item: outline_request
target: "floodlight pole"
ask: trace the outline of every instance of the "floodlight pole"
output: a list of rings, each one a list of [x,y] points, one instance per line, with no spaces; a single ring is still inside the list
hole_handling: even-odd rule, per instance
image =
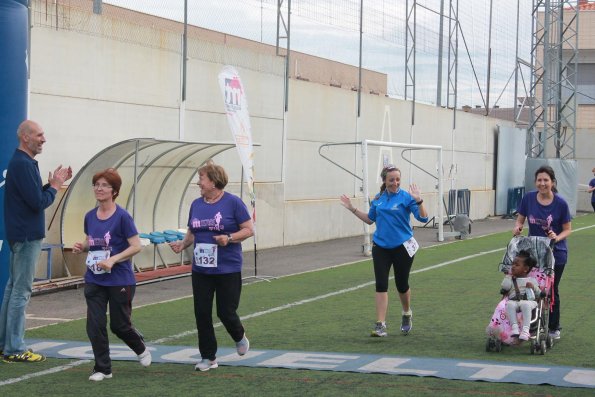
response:
[[[188,17],[188,13],[187,0],[184,0],[184,22],[182,42],[182,65],[181,88],[181,97],[179,113],[179,140],[182,141],[185,139],[185,112],[186,106],[187,72],[187,35]]]

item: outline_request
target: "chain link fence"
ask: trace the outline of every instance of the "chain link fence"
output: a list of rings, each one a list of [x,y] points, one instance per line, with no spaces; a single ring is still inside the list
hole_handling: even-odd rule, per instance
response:
[[[454,82],[453,55],[449,48],[458,48],[457,92],[457,106],[484,107],[486,103],[507,107],[514,105],[514,80],[517,46],[520,58],[530,63],[532,14],[531,1],[509,0],[490,1],[464,0],[453,1],[443,0],[363,0],[292,0],[291,5],[290,49],[356,66],[359,62],[360,10],[362,22],[362,64],[364,68],[384,73],[388,76],[387,94],[402,99],[405,91],[405,46],[407,5],[415,4],[416,100],[432,104],[447,102],[449,79]],[[277,0],[258,0],[198,1],[188,0],[188,57],[200,60],[232,64],[244,68],[280,76],[284,74],[283,62],[271,50],[264,56],[251,50],[250,42],[274,46],[277,41]],[[182,0],[145,1],[141,0],[95,0],[95,6],[101,2],[101,17],[93,13],[94,0],[32,0],[33,26],[70,30],[179,53],[182,47],[184,4]],[[226,34],[250,40],[237,47],[230,46]],[[283,0],[281,11],[287,18],[288,0]],[[441,7],[443,3],[443,30],[440,36]],[[457,19],[459,26],[457,35],[448,32],[457,32],[452,25]],[[438,74],[437,65],[442,62],[442,73]],[[280,37],[285,34],[281,26]],[[442,47],[442,59],[438,54]],[[286,45],[282,38],[280,46]]]

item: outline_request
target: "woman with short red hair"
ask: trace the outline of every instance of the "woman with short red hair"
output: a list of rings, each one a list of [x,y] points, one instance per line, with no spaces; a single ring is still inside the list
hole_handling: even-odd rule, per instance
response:
[[[87,269],[85,276],[85,295],[87,306],[87,333],[92,345],[95,361],[94,370],[88,380],[95,381],[112,378],[112,372],[107,329],[107,319],[106,312],[109,303],[110,321],[110,329],[136,353],[141,364],[145,367],[151,365],[151,355],[143,340],[143,335],[131,324],[132,302],[135,292],[136,282],[130,259],[141,250],[140,238],[133,220],[129,213],[114,202],[123,183],[116,169],[110,168],[93,175],[92,186],[98,206],[87,213],[84,220],[85,241],[73,244],[73,253],[88,252],[86,261]]]

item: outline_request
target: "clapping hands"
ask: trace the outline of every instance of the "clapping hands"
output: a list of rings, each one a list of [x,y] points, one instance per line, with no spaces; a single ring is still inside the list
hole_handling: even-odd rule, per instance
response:
[[[65,181],[71,179],[72,175],[72,170],[71,166],[64,168],[60,164],[53,173],[49,171],[48,182],[53,189],[59,190]]]

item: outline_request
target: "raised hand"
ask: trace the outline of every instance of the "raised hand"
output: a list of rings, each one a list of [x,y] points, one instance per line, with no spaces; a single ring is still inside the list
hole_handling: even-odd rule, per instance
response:
[[[408,191],[409,191],[410,194],[417,202],[421,200],[421,191],[418,186],[414,183],[412,183],[409,187]]]
[[[350,198],[343,194],[344,195],[340,196],[341,204],[343,206],[347,209],[353,212],[354,208],[352,204],[351,203]]]

